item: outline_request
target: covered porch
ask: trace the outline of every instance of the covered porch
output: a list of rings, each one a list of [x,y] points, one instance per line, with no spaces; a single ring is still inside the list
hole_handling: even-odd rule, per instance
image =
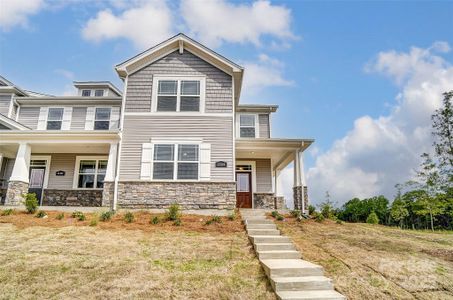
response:
[[[116,171],[116,165],[119,137],[117,132],[66,132],[44,133],[16,132],[9,131],[0,133],[0,203],[7,206],[17,206],[23,203],[23,193],[36,193],[40,205],[47,206],[111,206],[113,199],[113,190]]]
[[[236,140],[235,152],[236,158],[236,167],[235,176],[237,184],[237,207],[242,208],[286,209],[286,202],[283,196],[283,188],[281,180],[281,172],[292,162],[294,166],[293,171],[294,179],[292,187],[293,193],[294,209],[300,210],[305,213],[308,212],[308,198],[307,189],[304,172],[303,153],[313,142],[313,140],[307,139],[284,139],[269,138],[265,139],[240,139]]]

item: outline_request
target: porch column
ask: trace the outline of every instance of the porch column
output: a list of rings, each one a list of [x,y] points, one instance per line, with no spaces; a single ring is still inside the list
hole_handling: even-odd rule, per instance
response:
[[[28,192],[29,180],[29,172],[31,153],[31,148],[29,144],[25,143],[21,143],[18,149],[13,169],[8,184],[8,188],[6,197],[5,201],[5,205],[20,205],[23,201],[22,195]]]
[[[116,165],[118,148],[118,143],[112,143],[110,146],[105,178],[104,179],[102,206],[109,206],[113,203],[114,189],[114,185],[116,169]]]
[[[296,150],[294,154],[294,184],[293,189],[294,209],[299,210],[305,213],[306,211],[306,197],[305,190],[306,192],[305,183],[305,178],[303,168],[303,162],[302,151]]]

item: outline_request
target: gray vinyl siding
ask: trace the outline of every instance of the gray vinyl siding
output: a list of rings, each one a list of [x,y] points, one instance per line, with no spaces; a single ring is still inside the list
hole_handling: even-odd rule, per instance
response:
[[[129,76],[127,84],[126,105],[126,112],[149,112],[151,109],[153,75],[183,75],[206,76],[206,87],[205,112],[212,113],[227,113],[232,112],[233,108],[232,95],[232,77],[198,57],[185,50],[183,55],[176,51]]]
[[[21,106],[19,113],[18,122],[32,129],[37,129],[37,127],[39,116],[40,108],[38,107],[23,107]]]
[[[183,140],[187,138],[197,138],[211,144],[211,181],[233,181],[234,176],[233,169],[233,143],[232,139],[233,129],[233,121],[231,117],[185,116],[126,116],[124,122],[124,129],[122,143],[120,174],[120,181],[140,180],[141,159],[142,143],[149,143],[151,138],[156,139],[162,138],[179,140]],[[215,161],[227,161],[227,168],[215,168]]]
[[[11,100],[11,95],[9,94],[5,95],[0,95],[0,113],[4,115],[4,116],[8,116]]]
[[[51,154],[50,171],[49,176],[48,187],[46,188],[53,189],[72,189],[73,185],[74,171],[76,158],[76,154],[70,154],[62,153],[60,154]],[[56,171],[64,171],[66,175],[62,176],[56,176]]]
[[[256,165],[256,182],[257,192],[260,193],[271,193],[272,191],[272,176],[271,163],[270,159],[257,159],[256,161],[255,159]]]
[[[270,138],[270,131],[269,114],[259,114],[258,121],[259,119],[259,137],[262,138]]]
[[[85,128],[86,117],[87,111],[87,107],[74,107],[72,113],[71,126],[71,130],[84,130]]]

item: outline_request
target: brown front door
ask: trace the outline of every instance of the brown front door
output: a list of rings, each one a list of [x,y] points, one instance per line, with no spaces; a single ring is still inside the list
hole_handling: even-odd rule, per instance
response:
[[[249,172],[236,172],[236,179],[237,193],[236,198],[237,200],[236,207],[241,208],[252,208],[252,200],[251,177],[251,173]]]

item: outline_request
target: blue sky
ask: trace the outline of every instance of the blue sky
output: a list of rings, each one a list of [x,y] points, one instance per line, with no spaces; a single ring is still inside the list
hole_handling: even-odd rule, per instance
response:
[[[363,1],[252,1],[242,2],[215,1],[207,2],[187,0],[171,2],[157,1],[53,1],[37,0],[23,1],[0,0],[0,73],[23,88],[51,94],[70,94],[72,80],[109,80],[119,86],[123,86],[112,67],[170,35],[181,31],[206,44],[225,56],[246,67],[246,79],[242,103],[269,103],[281,105],[273,120],[273,136],[315,138],[316,142],[311,151],[305,155],[307,175],[311,198],[318,203],[327,189],[339,204],[353,196],[364,197],[382,193],[392,197],[394,184],[406,180],[419,162],[418,155],[430,149],[429,116],[440,103],[440,93],[446,89],[453,89],[453,55],[449,48],[453,43],[453,2],[441,1]],[[283,180],[291,185],[291,171],[290,167]],[[420,116],[419,108],[425,108]]]

